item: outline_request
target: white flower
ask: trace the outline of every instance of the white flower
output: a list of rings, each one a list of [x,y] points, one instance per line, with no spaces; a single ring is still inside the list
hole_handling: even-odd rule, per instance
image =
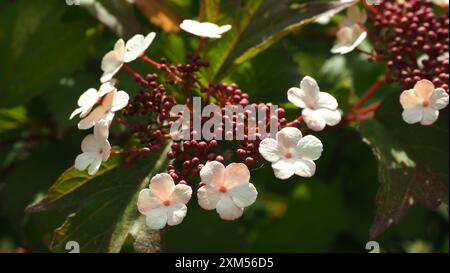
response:
[[[83,140],[81,144],[81,148],[83,153],[77,156],[75,160],[75,167],[77,170],[84,171],[89,165],[88,172],[89,175],[94,175],[98,170],[102,162],[105,162],[109,158],[111,150],[110,144],[108,140],[108,128],[109,124],[105,121],[99,121],[94,128],[94,134],[87,135]]]
[[[272,163],[272,167],[274,171],[275,176],[280,179],[287,179],[295,174],[304,177],[312,177],[315,173],[316,167],[314,160],[319,159],[323,150],[323,146],[320,140],[314,136],[309,135],[302,138],[302,134],[299,129],[292,127],[285,127],[277,133],[276,138],[277,139],[267,138],[261,141],[259,148],[260,154],[268,161]]]
[[[320,131],[324,129],[326,125],[333,126],[338,124],[341,120],[341,112],[337,109],[338,105],[337,100],[331,95],[325,92],[321,92],[317,83],[313,78],[307,76],[302,79],[300,84],[300,88],[293,87],[288,90],[288,100],[297,106],[303,108],[302,115],[307,126],[314,131]]]
[[[183,184],[176,185],[170,175],[165,173],[161,173],[156,175],[152,178],[148,189],[141,190],[138,197],[137,206],[140,213],[146,216],[146,225],[152,229],[157,230],[164,228],[166,224],[171,226],[180,224],[183,220],[187,213],[187,209],[186,205],[190,199],[192,194],[192,190],[190,186]]]
[[[125,51],[126,53],[125,43],[123,39],[119,39],[116,43],[113,50],[107,53],[103,58],[101,64],[101,68],[104,73],[103,74],[100,80],[102,83],[110,81],[114,76],[122,67],[125,61]]]
[[[128,103],[129,99],[129,95],[124,91],[118,91],[114,88],[107,93],[102,98],[101,104],[96,107],[92,112],[78,123],[78,128],[82,130],[88,129],[93,127],[97,122],[101,120],[105,120],[110,124],[114,117],[114,112],[118,111],[125,107]],[[99,91],[100,95],[103,92],[101,87]]]
[[[400,97],[400,102],[404,110],[402,114],[403,120],[409,124],[420,122],[423,125],[432,125],[438,118],[439,114],[439,110],[443,109],[449,104],[449,96],[443,88],[435,88],[434,84],[428,80],[421,80],[415,84],[414,88],[403,92]]]
[[[77,104],[78,104],[79,108],[75,109],[72,113],[70,117],[70,119],[79,114],[81,118],[85,117],[92,109],[103,96],[109,92],[115,90],[115,89],[114,85],[110,82],[105,82],[107,83],[102,84],[99,90],[97,91],[96,89],[92,88],[89,89],[82,94],[78,100]]]
[[[203,23],[193,20],[182,20],[184,21],[180,24],[180,28],[189,33],[202,37],[217,38],[221,38],[221,34],[222,34],[228,31],[232,28],[231,25],[227,25],[219,26],[215,24],[207,22],[203,22]]]
[[[201,169],[200,174],[202,181],[205,185],[198,189],[197,194],[199,205],[206,210],[211,210],[216,209],[220,217],[225,220],[234,220],[242,216],[245,207],[252,205],[256,200],[258,194],[256,189],[253,184],[249,183],[250,177],[250,173],[246,165],[241,163],[231,163],[225,168],[223,164],[217,161],[212,161],[205,164],[205,166]]]
[[[345,27],[352,26],[356,24],[363,24],[365,23],[367,19],[367,15],[364,9],[360,9],[357,5],[354,5],[347,9],[347,13],[345,17],[341,20],[340,25],[340,27]]]
[[[367,36],[367,31],[361,26],[367,21],[367,15],[364,9],[360,9],[355,5],[347,9],[347,15],[341,20],[340,24],[340,28],[337,34],[337,42],[332,49],[331,52],[337,54],[346,54],[352,51],[357,47],[364,41]]]
[[[356,25],[340,28],[337,34],[337,42],[331,50],[332,53],[339,54],[346,54],[352,51],[357,47],[364,41],[367,36],[367,32],[359,25],[355,24]]]
[[[136,59],[142,55],[152,43],[156,35],[156,33],[152,32],[146,36],[139,34],[136,35],[127,41],[126,46],[125,45],[126,50],[124,58],[124,62],[128,63]]]

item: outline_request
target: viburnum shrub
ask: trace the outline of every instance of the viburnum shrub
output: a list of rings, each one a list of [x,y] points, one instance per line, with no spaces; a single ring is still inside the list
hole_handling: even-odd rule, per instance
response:
[[[112,50],[104,56],[101,65],[102,73],[100,89],[89,89],[78,99],[78,107],[69,118],[81,117],[77,127],[81,130],[93,129],[94,133],[86,136],[81,145],[82,153],[75,159],[75,168],[93,175],[110,156],[125,155],[124,164],[131,165],[152,153],[161,153],[166,145],[171,145],[166,157],[170,160],[165,173],[156,174],[149,182],[149,187],[139,193],[136,209],[146,217],[146,224],[152,229],[161,229],[168,225],[179,225],[186,215],[192,193],[196,194],[199,206],[207,210],[215,210],[223,220],[236,220],[257,200],[257,181],[252,181],[250,170],[270,164],[276,178],[283,180],[294,176],[313,177],[317,168],[315,162],[327,149],[313,133],[326,131],[327,127],[338,126],[371,118],[380,105],[379,101],[367,106],[366,102],[379,90],[384,82],[400,83],[405,90],[399,98],[405,122],[431,125],[438,119],[439,111],[448,106],[449,74],[448,65],[449,59],[448,12],[437,12],[431,1],[391,1],[385,0],[376,5],[354,5],[349,8],[345,17],[341,19],[332,53],[345,54],[356,51],[366,55],[370,61],[378,62],[388,68],[358,102],[340,110],[337,100],[330,94],[322,90],[316,80],[309,76],[300,79],[300,86],[282,90],[286,100],[301,109],[291,110],[297,117],[287,120],[285,109],[270,102],[255,102],[237,83],[219,82],[206,82],[199,71],[209,69],[207,38],[217,43],[233,27],[229,25],[219,26],[213,23],[184,20],[179,28],[199,37],[198,50],[187,54],[187,63],[168,63],[165,58],[158,59],[151,52],[151,44],[159,42],[155,33],[136,35],[126,42],[120,38]],[[121,124],[138,140],[128,149],[110,148],[108,129],[113,121]],[[115,75],[123,71],[129,73],[136,81],[137,94],[130,98],[127,92],[119,90]],[[134,61],[142,61],[157,69],[158,73],[142,75],[128,64]],[[370,42],[374,50],[366,51],[359,47],[364,42]]]

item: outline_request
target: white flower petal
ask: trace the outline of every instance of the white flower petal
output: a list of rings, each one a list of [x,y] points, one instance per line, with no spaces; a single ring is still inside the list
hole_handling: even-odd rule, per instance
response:
[[[149,211],[149,210],[163,206],[163,203],[161,199],[160,199],[155,195],[153,193],[150,189],[142,189],[139,194],[137,203],[138,211],[142,214],[146,215]]]
[[[302,138],[302,134],[300,130],[294,127],[285,127],[276,134],[277,142],[279,146],[288,149],[297,145],[298,141]]]
[[[129,99],[129,95],[124,91],[117,91],[119,92],[115,92],[114,95],[110,111],[115,112],[122,109],[123,108],[128,104]]]
[[[223,164],[217,161],[210,161],[212,162],[207,162],[200,172],[201,181],[206,184],[215,187],[219,187],[223,184],[224,178],[225,168]]]
[[[305,108],[302,112],[303,119],[306,123],[307,127],[315,131],[321,131],[325,128],[326,124],[326,122],[322,115],[315,110],[312,110],[308,108]]]
[[[103,155],[99,154],[94,158],[94,160],[90,165],[88,169],[88,173],[89,175],[93,175],[97,172],[101,165],[102,161],[102,156]]]
[[[169,200],[172,194],[175,189],[175,185],[173,180],[171,176],[169,174],[165,173],[161,173],[156,175],[151,179],[149,187],[155,195],[164,201]]]
[[[180,203],[176,203],[168,207],[167,212],[167,224],[171,226],[177,225],[181,223],[186,215],[187,213],[187,208],[185,204]]]
[[[98,99],[98,93],[96,89],[92,88],[90,88],[81,95],[77,102],[78,105],[81,106],[91,106],[95,105]]]
[[[71,114],[69,118],[70,120],[77,115],[85,111],[82,107],[75,109]]]
[[[431,125],[438,119],[439,115],[439,111],[428,107],[427,108],[423,108],[423,116],[421,122],[422,125]]]
[[[439,88],[435,90],[430,99],[430,107],[436,110],[440,110],[445,108],[449,103],[449,96],[443,88]]]
[[[225,177],[223,185],[224,186],[229,190],[236,186],[248,184],[250,179],[250,172],[248,168],[245,164],[241,163],[230,163],[225,169]]]
[[[154,230],[159,230],[165,227],[167,223],[168,218],[168,214],[167,212],[168,208],[166,206],[162,206],[162,207],[155,208],[148,211],[146,217],[146,223],[148,227]]]
[[[106,140],[103,145],[102,148],[102,161],[105,162],[109,159],[111,152],[111,146],[108,140]]]
[[[309,76],[305,76],[302,80],[300,84],[301,90],[303,90],[305,97],[305,101],[306,103],[310,102],[314,102],[315,103],[318,98],[320,93],[320,89],[316,81],[316,80]]]
[[[99,142],[103,142],[108,139],[109,135],[109,125],[107,121],[105,120],[100,120],[95,124],[94,129],[94,135],[97,141]]]
[[[315,163],[311,160],[299,160],[295,162],[294,166],[295,170],[295,174],[302,177],[311,177],[315,174],[316,168],[316,167]]]
[[[259,146],[259,150],[260,154],[264,157],[264,159],[270,162],[274,162],[278,161],[281,157],[281,152],[278,146],[278,145],[277,141],[271,138],[266,138],[261,141],[261,142]]]
[[[125,49],[125,44],[124,42],[121,38],[115,45],[114,50],[113,50],[109,52],[103,57],[101,65],[101,68],[104,73],[101,78],[101,82],[103,83],[111,80],[118,71],[120,70],[124,63]]]
[[[367,32],[358,25],[356,24],[350,27],[344,27],[339,30],[337,34],[337,41],[336,45],[332,48],[331,52],[333,53],[346,54],[352,51],[357,47],[364,41],[367,36]]]
[[[326,108],[332,110],[336,110],[338,106],[338,102],[337,101],[331,94],[324,92],[320,92],[316,103],[316,107],[319,108]]]
[[[245,184],[244,184],[231,188],[228,192],[236,206],[243,208],[247,207],[251,205],[256,201],[258,193],[256,189],[253,184],[249,183]]]
[[[87,152],[89,152],[99,154],[102,148],[102,145],[103,143],[98,142],[94,135],[92,134],[88,134],[83,140],[81,144],[81,150],[86,153]]]
[[[314,112],[316,113],[322,117],[325,121],[327,125],[332,126],[334,126],[340,123],[342,116],[340,111],[338,110],[320,109],[318,109]]]
[[[287,93],[288,97],[288,100],[294,104],[296,106],[300,108],[306,108],[306,102],[305,104],[306,97],[305,99],[306,96],[302,89],[295,87],[293,87],[289,89]]]
[[[74,166],[76,170],[83,171],[96,159],[97,155],[96,153],[91,153],[87,152],[89,153],[83,153],[81,154],[76,157]]]
[[[99,90],[98,93],[98,97],[100,98],[109,93],[117,90],[114,85],[115,84],[112,79],[111,81],[106,82],[101,85]]]
[[[175,203],[178,203],[187,204],[191,198],[192,193],[192,189],[190,186],[183,184],[177,184],[174,189],[171,195],[170,200]]]
[[[96,123],[98,121],[104,119],[106,119],[108,111],[102,106],[104,105],[100,105],[94,109],[88,116],[83,119],[78,123],[78,127],[80,130],[84,130],[92,128]]]
[[[404,109],[403,113],[402,114],[403,119],[406,123],[411,124],[416,123],[422,120],[423,116],[424,108],[420,105],[413,107]]]
[[[410,89],[410,90],[403,91],[400,96],[400,104],[402,105],[403,109],[410,108],[417,106],[420,104],[421,104],[421,102],[414,92],[414,89]]]
[[[124,61],[128,63],[138,58],[139,57],[146,51],[153,41],[156,35],[156,33],[152,32],[145,37],[143,35],[139,34],[135,35],[131,39],[127,41],[126,46],[126,52],[124,57]]]
[[[234,220],[242,216],[243,212],[243,208],[239,208],[227,194],[223,194],[217,204],[216,210],[219,214],[222,219],[225,220]]]
[[[216,38],[220,38],[223,33],[230,30],[231,29],[231,25],[218,26],[218,25],[212,23],[206,22],[201,23],[197,21],[193,20],[185,20],[180,24],[180,28],[189,33],[202,37]]]
[[[292,161],[284,160],[280,160],[272,164],[272,167],[274,171],[274,175],[278,178],[284,180],[289,178],[295,174]]]
[[[424,79],[417,82],[413,88],[416,95],[419,99],[421,101],[429,101],[430,97],[431,97],[435,90],[435,86],[434,85],[431,81],[427,80]]]
[[[221,193],[214,188],[208,185],[207,185],[200,187],[197,191],[197,197],[199,205],[204,209],[208,210],[212,210],[215,209],[220,198]]]
[[[308,136],[303,137],[298,143],[297,147],[299,156],[303,159],[311,160],[315,160],[319,159],[322,153],[323,149],[323,145],[321,141],[316,137],[311,135],[306,135]]]

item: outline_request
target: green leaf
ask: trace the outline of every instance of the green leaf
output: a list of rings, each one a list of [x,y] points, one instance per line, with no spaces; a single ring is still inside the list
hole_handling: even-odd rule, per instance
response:
[[[0,133],[2,133],[7,131],[16,129],[22,127],[26,124],[27,120],[27,115],[26,110],[23,106],[19,106],[17,107],[5,109],[0,109]]]
[[[384,102],[376,114],[376,119],[364,121],[358,126],[364,141],[370,145],[378,162],[378,173],[380,185],[376,200],[377,209],[375,219],[370,232],[372,238],[377,236],[394,223],[398,223],[412,205],[419,203],[428,208],[432,209],[443,203],[448,204],[448,184],[449,178],[448,173],[449,169],[448,154],[448,109],[441,111],[439,120],[433,126],[409,125],[404,122],[401,115],[402,110],[398,100],[400,94],[394,91]]]
[[[81,65],[88,55],[88,48],[92,42],[92,35],[87,30],[93,26],[92,20],[85,20],[84,13],[78,14],[82,10],[76,7],[66,5],[63,1],[53,0],[46,1],[45,5],[37,1],[20,0],[10,4],[0,12],[0,17],[8,16],[8,23],[0,25],[0,33],[11,33],[7,36],[0,35],[0,58],[2,62],[0,69],[0,89],[2,93],[2,99],[0,103],[0,107],[8,107],[25,103],[34,96],[42,92],[53,83],[62,77],[72,72]]]
[[[118,167],[121,161],[119,156],[112,156],[108,161],[102,164],[99,170],[95,175],[91,176],[86,173],[88,172],[81,172],[74,168],[73,166],[64,172],[50,188],[46,197],[37,203],[31,205],[26,208],[27,212],[37,212],[42,211],[49,208],[53,204],[57,201],[69,194],[75,191],[86,184],[91,182],[98,177],[103,175],[108,172]]]
[[[65,252],[65,246],[68,241],[75,241],[79,243],[82,252],[119,252],[129,234],[138,221],[140,215],[137,210],[136,205],[139,190],[148,185],[148,178],[164,170],[167,158],[164,152],[159,155],[153,155],[145,157],[129,167],[119,167],[115,161],[106,166],[102,166],[102,170],[94,177],[90,179],[83,173],[70,169],[63,175],[51,189],[50,193],[42,202],[30,207],[29,211],[37,211],[55,208],[60,210],[67,207],[77,207],[76,212],[70,214],[62,225],[55,230],[52,242],[50,247],[52,251]],[[153,239],[158,239],[159,234],[151,233]]]
[[[283,0],[267,0],[247,1],[233,0],[220,2],[203,0],[201,10],[202,19],[221,24],[231,24],[233,28],[222,37],[219,42],[214,42],[213,46],[209,52],[210,62],[212,66],[213,73],[212,78],[216,81],[222,78],[238,65],[243,63],[268,48],[273,44],[291,32],[308,23],[313,21],[325,13],[330,14],[336,13],[349,6],[355,1],[328,1],[308,3],[296,5],[292,5]]]

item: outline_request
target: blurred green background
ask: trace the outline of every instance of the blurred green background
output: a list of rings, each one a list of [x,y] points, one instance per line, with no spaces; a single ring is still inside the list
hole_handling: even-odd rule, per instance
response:
[[[102,23],[101,10],[86,6],[67,5],[64,1],[0,0],[0,252],[22,251],[33,252],[48,252],[53,230],[62,224],[71,208],[67,208],[31,214],[23,212],[27,205],[42,197],[63,171],[69,168],[80,151],[80,143],[85,133],[76,130],[76,121],[67,120],[80,94],[90,87],[98,88],[99,84],[101,58],[113,46],[119,35],[127,37],[135,33],[157,32],[157,37],[147,54],[155,58],[165,57],[174,62],[183,61],[185,53],[195,47],[195,38],[185,33],[168,32],[176,29],[179,21],[186,18],[197,18],[200,5],[198,0],[147,1],[149,6],[118,4],[111,4],[122,1],[100,1],[120,22],[114,26]],[[286,181],[276,180],[269,166],[252,171],[252,182],[258,188],[259,196],[255,204],[247,209],[242,219],[234,222],[221,221],[216,213],[200,209],[193,199],[189,205],[188,215],[181,225],[167,228],[163,233],[163,252],[367,252],[365,246],[369,239],[369,231],[375,215],[375,199],[378,186],[377,164],[369,146],[364,143],[356,129],[350,127],[343,127],[316,135],[324,142],[324,155],[317,161],[318,171],[312,179],[305,179],[296,176]],[[311,24],[288,36],[251,60],[245,62],[225,79],[230,82],[235,82],[257,102],[270,102],[288,107],[286,92],[288,88],[298,85],[304,75],[314,76],[324,90],[336,94],[343,109],[371,86],[383,68],[378,64],[371,63],[359,55],[335,56],[329,53],[335,38],[327,34],[327,29],[336,25],[333,21],[330,26]],[[400,224],[393,226],[376,239],[384,252],[448,252],[448,213],[446,208],[427,210],[419,206],[414,206]],[[118,73],[119,87],[132,95],[140,89],[127,73]],[[120,146],[127,141],[121,134],[123,128],[114,126],[110,142]],[[156,71],[142,62],[136,62],[131,66],[142,74]],[[151,9],[162,10],[163,16],[152,15]],[[289,109],[289,115],[299,114],[299,109]],[[401,87],[393,87],[396,92]]]

